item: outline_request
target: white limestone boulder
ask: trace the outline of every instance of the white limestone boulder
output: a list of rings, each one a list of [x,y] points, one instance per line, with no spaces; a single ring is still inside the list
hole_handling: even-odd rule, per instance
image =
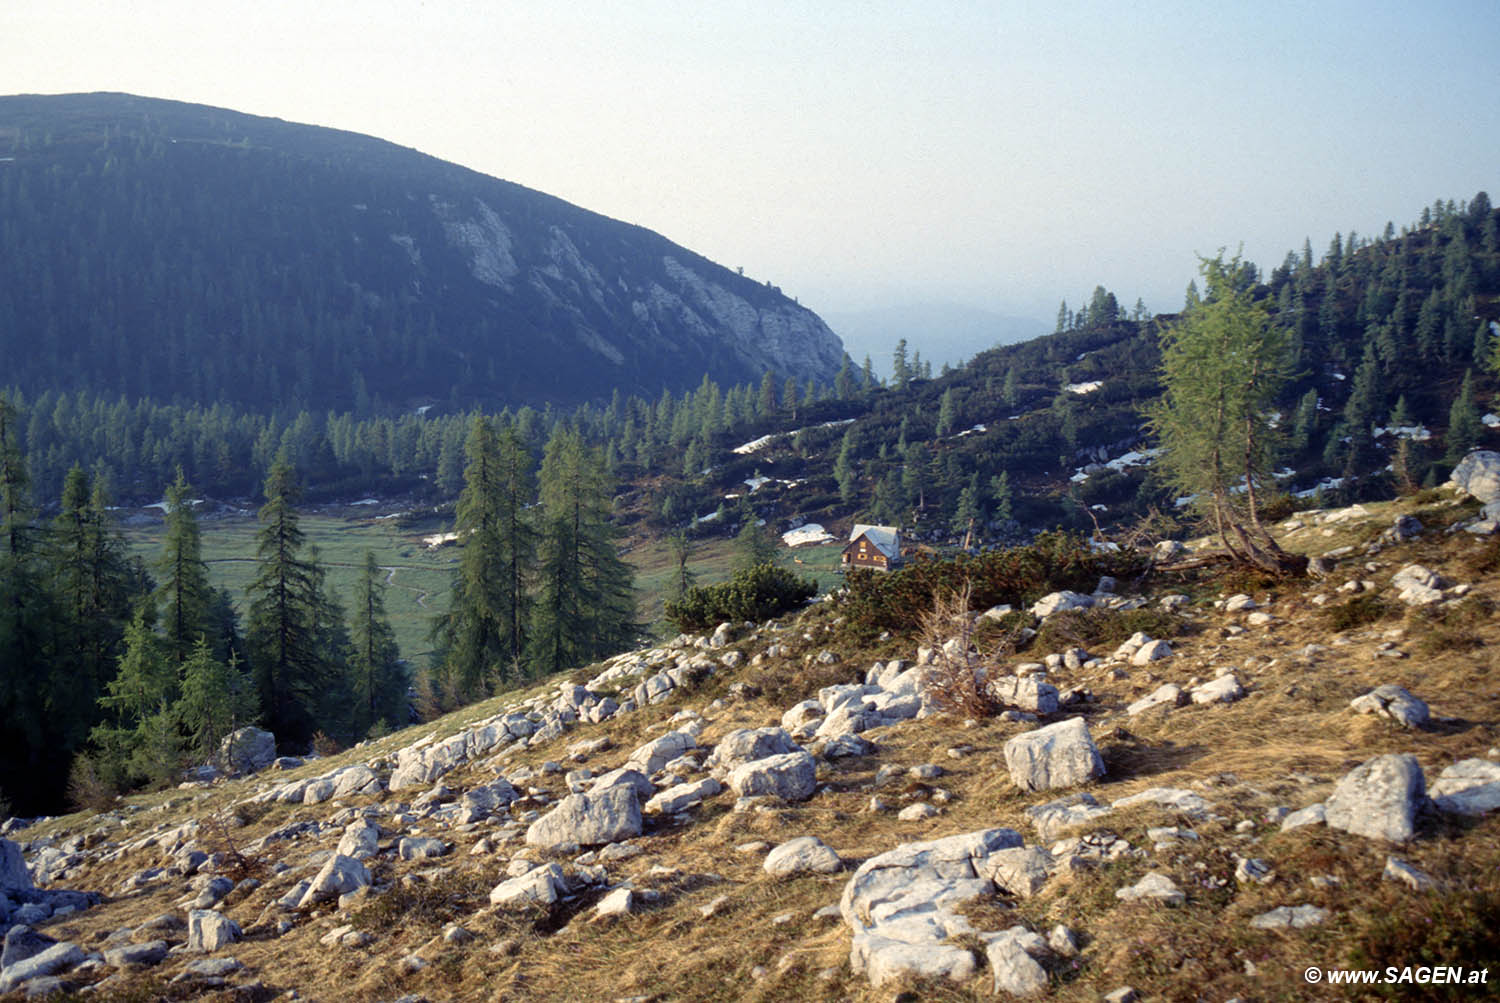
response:
[[[1370,759],[1343,777],[1325,804],[1325,821],[1329,827],[1358,835],[1395,842],[1405,842],[1415,835],[1416,815],[1425,798],[1425,784],[1422,771],[1415,756],[1408,754],[1387,754]]]
[[[816,791],[816,762],[805,750],[774,756],[744,764],[731,771],[728,777],[728,784],[740,797],[773,796],[791,802],[807,800]]]
[[[1012,781],[1023,790],[1040,791],[1083,784],[1103,775],[1105,770],[1102,758],[1090,735],[1084,718],[1074,717],[1012,738],[1005,743],[1004,756]]]
[[[570,844],[593,846],[632,838],[642,833],[642,816],[634,787],[618,784],[595,794],[572,794],[565,798],[550,812],[531,824],[524,837],[527,845],[546,848]]]
[[[835,873],[843,868],[843,861],[833,849],[814,836],[802,836],[787,841],[774,848],[767,856],[762,866],[765,873],[774,877],[790,877],[811,873],[826,874]]]

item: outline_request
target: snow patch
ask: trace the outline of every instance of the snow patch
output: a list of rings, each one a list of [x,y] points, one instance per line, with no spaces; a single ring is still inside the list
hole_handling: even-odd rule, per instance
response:
[[[1088,381],[1090,382],[1076,383],[1067,385],[1064,389],[1068,392],[1079,395],[1085,395],[1096,391],[1102,387],[1104,381]]]
[[[790,548],[805,545],[820,544],[834,541],[835,537],[828,533],[821,524],[811,523],[781,534],[785,545]]]

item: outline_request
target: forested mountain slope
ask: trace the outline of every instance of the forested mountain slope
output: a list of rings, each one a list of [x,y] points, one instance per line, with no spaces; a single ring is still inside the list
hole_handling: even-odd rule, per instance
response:
[[[757,378],[765,370],[828,382],[843,358],[839,340],[818,317],[769,286],[738,275],[644,228],[615,221],[549,196],[365,136],[183,103],[114,94],[0,97],[0,352],[6,359],[5,383],[29,392],[76,390],[199,404],[228,403],[261,413],[335,410],[367,414],[435,403],[489,408],[547,401],[569,405],[620,391],[649,393],[694,386],[705,372],[726,383]]]

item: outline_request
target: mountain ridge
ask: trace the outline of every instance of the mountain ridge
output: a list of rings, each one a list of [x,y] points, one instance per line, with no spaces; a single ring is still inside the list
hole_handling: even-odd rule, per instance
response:
[[[756,379],[766,370],[827,383],[843,361],[842,345],[823,321],[772,286],[743,277],[644,227],[614,220],[564,200],[372,137],[192,104],[116,94],[0,97],[0,208],[12,223],[3,237],[12,292],[0,298],[3,350],[32,349],[13,379],[24,389],[85,389],[225,402],[254,406],[356,407],[364,395],[398,408],[434,401],[491,406],[602,399],[616,389],[647,394],[694,385],[705,372],[726,383]]]

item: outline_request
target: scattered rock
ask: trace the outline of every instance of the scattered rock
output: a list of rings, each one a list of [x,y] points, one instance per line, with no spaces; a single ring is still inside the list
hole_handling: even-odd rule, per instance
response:
[[[993,976],[993,993],[1005,992],[1015,996],[1035,995],[1044,992],[1048,985],[1047,973],[1026,949],[1027,939],[1034,939],[1044,951],[1047,945],[1035,934],[1019,926],[996,937],[988,946],[986,954]]]
[[[593,846],[638,836],[642,833],[642,816],[634,788],[628,785],[619,785],[594,793],[568,795],[550,812],[530,825],[524,838],[528,845],[547,848],[569,844]]]
[[[1235,675],[1231,672],[1219,676],[1213,680],[1195,687],[1189,691],[1190,700],[1195,704],[1230,703],[1243,698],[1246,691]]]
[[[1469,815],[1481,815],[1500,807],[1500,764],[1485,759],[1471,758],[1451,764],[1442,771],[1430,791],[1434,803],[1441,811]]]
[[[371,875],[363,863],[351,857],[335,853],[324,864],[296,904],[299,909],[367,887],[372,883]]]
[[[804,836],[792,839],[779,845],[768,854],[762,866],[765,872],[774,877],[790,877],[806,873],[835,873],[843,868],[843,861],[836,852],[815,836]]]
[[[560,866],[550,862],[543,866],[532,869],[521,875],[502,882],[491,891],[489,899],[490,905],[504,908],[519,908],[535,903],[549,905],[565,895],[569,887],[566,877]]]
[[[595,904],[595,915],[601,918],[611,916],[628,915],[637,911],[637,903],[634,891],[630,888],[624,886],[613,889]]]
[[[1155,872],[1149,872],[1134,885],[1120,888],[1115,891],[1116,898],[1125,901],[1134,901],[1145,900],[1156,901],[1169,906],[1178,906],[1186,903],[1185,895],[1171,879],[1165,875]]]
[[[1349,706],[1357,712],[1382,714],[1407,728],[1417,729],[1425,727],[1429,719],[1429,710],[1426,704],[1398,685],[1384,684],[1354,699]]]
[[[1131,703],[1126,710],[1127,715],[1133,717],[1159,707],[1173,708],[1184,702],[1185,698],[1180,687],[1175,684],[1167,683],[1159,687],[1151,693]]]
[[[1032,615],[1039,618],[1044,618],[1056,612],[1091,608],[1095,603],[1094,597],[1065,590],[1046,595],[1035,603],[1030,609]]]
[[[245,727],[232,732],[222,740],[218,760],[225,770],[232,774],[254,773],[269,767],[276,758],[275,738],[273,733],[254,727]]]
[[[1103,760],[1089,733],[1084,718],[1076,717],[1011,738],[1004,745],[1004,755],[1012,781],[1023,790],[1039,791],[1082,784],[1104,774]]]
[[[0,974],[0,993],[7,993],[28,982],[68,970],[82,963],[86,957],[84,952],[76,943],[62,942],[54,945],[38,953],[5,968]]]
[[[1030,898],[1042,889],[1049,877],[1053,864],[1053,857],[1047,850],[1037,847],[1017,847],[995,851],[987,857],[983,865],[982,873],[993,881],[1000,890],[1018,898]]]
[[[1372,758],[1345,776],[1325,803],[1325,821],[1329,827],[1368,837],[1397,842],[1409,840],[1415,834],[1415,819],[1418,808],[1424,800],[1424,777],[1415,756],[1408,754],[1389,754]]]
[[[770,795],[789,802],[803,801],[810,798],[816,789],[816,764],[811,755],[801,750],[793,753],[774,756],[741,765],[729,773],[728,784],[739,797],[748,797]]]
[[[1265,930],[1298,929],[1319,925],[1325,921],[1330,914],[1327,910],[1308,904],[1293,907],[1283,906],[1255,916],[1250,921],[1250,927]]]
[[[234,921],[215,911],[194,909],[189,912],[187,950],[196,952],[211,953],[239,940],[242,935],[241,929]]]

